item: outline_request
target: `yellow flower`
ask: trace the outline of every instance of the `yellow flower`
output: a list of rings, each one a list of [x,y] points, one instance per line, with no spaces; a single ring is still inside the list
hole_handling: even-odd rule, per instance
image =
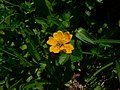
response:
[[[50,52],[59,53],[61,51],[63,51],[67,53],[72,53],[72,50],[74,50],[74,47],[69,43],[72,38],[72,34],[68,33],[70,32],[65,32],[63,33],[62,31],[58,31],[54,33],[53,32],[53,37],[50,36],[48,42],[47,40],[47,44],[51,45],[49,49]]]

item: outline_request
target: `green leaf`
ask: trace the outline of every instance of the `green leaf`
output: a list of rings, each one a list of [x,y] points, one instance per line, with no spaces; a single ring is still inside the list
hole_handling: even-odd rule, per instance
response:
[[[29,82],[31,83],[26,83],[23,87],[23,89],[29,90],[30,88],[34,88],[35,87],[35,83],[33,82]]]
[[[75,48],[75,49],[70,57],[71,61],[74,62],[81,61],[83,59],[82,52],[79,48]]]
[[[120,59],[119,59],[115,61],[115,64],[118,76],[119,80],[120,83]]]
[[[28,66],[28,67],[33,65],[29,62],[19,54],[15,51],[13,49],[9,48],[9,50],[13,52],[17,57],[20,61],[20,64],[24,66]]]
[[[10,23],[10,16],[5,19],[5,22],[9,27]]]
[[[48,8],[50,14],[53,14],[51,12],[53,11],[52,4],[47,0],[45,0],[46,4],[46,5]]]
[[[47,20],[46,19],[41,17],[37,17],[35,20],[36,22],[42,26],[42,28],[44,31],[45,32],[48,27]]]
[[[23,85],[23,89],[28,90],[31,88],[36,90],[37,89],[38,90],[43,90],[43,85],[46,84],[51,84],[49,82],[40,80],[38,81],[32,81],[27,83]],[[36,89],[35,89],[35,88],[36,88]]]
[[[61,21],[57,18],[52,16],[48,16],[48,23],[52,26],[54,24],[58,26],[63,26],[62,21]]]
[[[5,80],[1,81],[0,82],[0,86],[5,83]],[[1,89],[0,88],[0,90],[1,90]]]
[[[11,86],[10,87],[11,90],[13,88],[16,87],[16,85],[17,85],[23,80],[21,79],[16,82]]]
[[[70,25],[70,22],[68,21],[63,21],[62,23],[67,29]]]
[[[43,63],[40,63],[40,69],[43,70],[46,68],[47,64]]]
[[[8,76],[6,76],[5,79],[5,84],[7,88],[8,89],[9,89],[9,85]]]
[[[32,74],[31,76],[30,76],[25,80],[28,82],[30,82],[33,78]]]
[[[4,42],[3,38],[0,38],[0,44],[3,44]]]
[[[92,39],[92,37],[89,33],[88,35],[88,31],[87,33],[86,30],[82,28],[79,28],[76,32],[76,37],[82,41],[86,43],[96,44],[97,43],[120,43],[120,40],[116,40],[106,39],[102,39],[96,40]]]
[[[81,56],[77,56],[71,55],[70,58],[72,62],[74,62],[81,61],[83,57],[80,55]]]
[[[76,40],[72,40],[71,43],[75,48],[74,49],[72,52],[72,55],[71,53],[70,58],[73,63],[79,61],[81,61],[83,58],[82,54],[83,56],[81,46],[81,41],[80,40],[74,41]]]
[[[31,42],[27,42],[28,50],[32,57],[38,61],[41,60],[40,54],[38,52],[35,48],[33,44]]]
[[[69,54],[63,53],[59,56],[59,59],[58,64],[62,65],[69,60]]]
[[[14,15],[15,14],[12,14],[8,15],[6,18],[5,16],[5,20],[4,18],[0,23],[1,24],[4,22],[9,25],[10,25],[10,17]]]
[[[101,86],[98,85],[95,89],[94,87],[94,90],[102,90]]]
[[[21,48],[19,49],[23,50],[27,49],[27,45],[25,44],[19,47]]]
[[[93,41],[96,43],[120,43],[120,40],[116,40],[106,39],[100,39],[98,40]]]
[[[63,20],[68,21],[73,17],[73,15],[72,17],[70,12],[66,12],[68,13],[64,13],[63,16]]]
[[[86,43],[88,43],[95,44],[94,40],[90,37],[93,37],[87,33],[85,29],[81,28],[79,28],[76,32],[75,36],[82,41]]]
[[[5,35],[5,32],[2,30],[0,30],[0,35]]]
[[[41,17],[37,17],[36,19],[35,17],[35,21],[39,24],[48,26],[47,25],[47,22],[45,18]]]
[[[0,86],[0,90],[4,90],[3,86]]]

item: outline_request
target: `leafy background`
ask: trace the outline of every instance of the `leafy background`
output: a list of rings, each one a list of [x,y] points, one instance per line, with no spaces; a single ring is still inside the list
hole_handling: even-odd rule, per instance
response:
[[[0,90],[66,90],[112,90],[116,90],[120,89],[120,50],[119,46],[120,40],[120,14],[119,10],[120,6],[119,0],[58,0],[0,0]],[[66,54],[62,52],[58,54],[50,53],[49,50],[49,45],[46,44],[48,37],[58,30],[64,31],[68,31],[74,35],[71,42],[75,48],[72,54]]]

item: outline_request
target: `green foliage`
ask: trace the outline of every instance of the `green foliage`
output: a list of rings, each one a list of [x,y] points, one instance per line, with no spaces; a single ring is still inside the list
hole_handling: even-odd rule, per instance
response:
[[[88,43],[86,42],[93,44],[95,44],[93,38],[92,40],[89,36],[89,34],[87,34],[86,30],[82,28],[79,28],[76,32],[76,37],[82,41]]]
[[[118,73],[119,83],[120,81],[120,70],[119,72],[120,68],[120,60],[116,60],[115,64],[116,62],[115,66],[116,64],[117,75]]]
[[[119,48],[120,40],[120,18],[119,7],[120,9],[119,0],[114,1],[108,0],[102,1],[104,0],[81,0],[83,1],[75,0],[0,0],[0,90],[66,90],[72,88],[71,90],[118,90],[120,83],[120,46]],[[74,47],[74,50],[69,54],[62,52],[56,54],[49,51],[50,46],[46,43],[49,37],[53,35],[54,31],[55,32],[59,30],[63,31],[69,31],[73,36],[70,42]]]

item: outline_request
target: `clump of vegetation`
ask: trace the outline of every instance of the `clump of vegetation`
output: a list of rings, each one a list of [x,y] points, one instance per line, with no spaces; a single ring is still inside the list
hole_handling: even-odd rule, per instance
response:
[[[119,10],[120,6],[119,4],[119,0],[114,1],[110,0],[0,0],[0,90],[116,90],[120,89],[120,35],[120,14]]]

